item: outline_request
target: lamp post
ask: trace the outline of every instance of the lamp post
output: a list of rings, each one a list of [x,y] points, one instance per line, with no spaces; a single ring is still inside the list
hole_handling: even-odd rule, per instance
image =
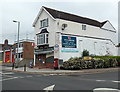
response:
[[[12,21],[19,24],[18,25],[17,27],[18,27],[17,31],[18,29],[18,33],[17,42],[17,64],[19,60],[18,48],[19,50],[19,34],[20,26],[20,22],[15,20]]]

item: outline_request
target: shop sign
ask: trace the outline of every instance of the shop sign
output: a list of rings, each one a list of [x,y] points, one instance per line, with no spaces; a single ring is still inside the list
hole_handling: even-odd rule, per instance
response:
[[[78,52],[80,51],[76,48],[62,48],[61,52]]]
[[[91,57],[84,57],[82,58],[86,61],[89,61],[93,58]]]
[[[66,36],[62,36],[62,47],[65,48],[77,48],[77,46],[76,37]]]

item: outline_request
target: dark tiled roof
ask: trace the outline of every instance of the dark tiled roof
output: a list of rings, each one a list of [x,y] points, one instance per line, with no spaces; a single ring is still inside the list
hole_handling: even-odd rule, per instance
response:
[[[49,33],[46,28],[44,29],[42,29],[40,33],[40,34],[43,33]]]
[[[43,6],[55,19],[57,19],[55,18],[67,20],[80,23],[91,25],[98,27],[102,27],[106,22],[107,21],[103,22],[99,22],[95,20],[83,17],[72,14],[67,13],[60,11],[49,8]]]

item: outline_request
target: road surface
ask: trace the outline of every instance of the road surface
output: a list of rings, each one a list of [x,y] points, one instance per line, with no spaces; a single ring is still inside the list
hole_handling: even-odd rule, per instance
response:
[[[120,82],[120,80],[118,80],[118,71],[110,72],[101,73],[89,74],[70,75],[62,75],[46,74],[30,74],[24,73],[12,72],[4,71],[0,74],[2,74],[2,80],[0,80],[2,83],[2,90],[42,90],[46,88],[47,87],[55,85],[53,90],[92,90],[96,88],[111,88],[118,89],[118,86]]]

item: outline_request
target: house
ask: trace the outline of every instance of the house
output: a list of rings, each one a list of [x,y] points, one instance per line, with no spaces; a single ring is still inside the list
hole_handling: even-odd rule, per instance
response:
[[[17,42],[14,43],[15,49],[15,62],[19,64],[18,66],[23,66],[24,64],[28,64],[29,66],[29,63],[34,61],[34,40],[32,40],[26,39],[28,40],[24,39],[23,40],[19,40],[19,47]]]
[[[36,35],[35,40],[35,45],[36,43],[35,50],[36,60],[40,60],[39,61],[47,66],[52,66],[55,60],[56,63],[56,60],[60,64],[65,61],[72,57],[81,57],[82,55],[83,49],[88,50],[91,55],[100,55],[98,56],[111,55],[116,56],[117,54],[117,48],[115,47],[117,43],[117,34],[115,29],[112,24],[108,20],[101,22],[100,22],[96,20],[84,17],[83,17],[69,13],[64,12],[50,8],[42,6],[42,7],[33,23],[33,25],[35,32]]]

